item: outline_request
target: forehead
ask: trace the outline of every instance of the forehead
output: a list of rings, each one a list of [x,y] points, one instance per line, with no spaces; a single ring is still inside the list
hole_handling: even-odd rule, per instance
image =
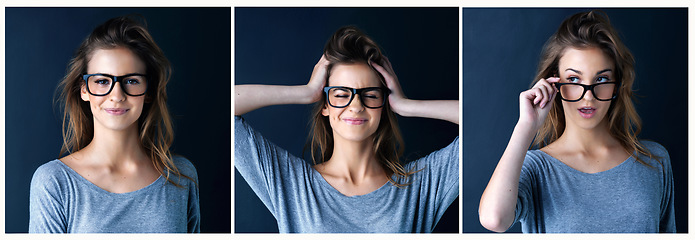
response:
[[[145,65],[143,61],[129,49],[121,47],[110,49],[98,49],[93,52],[87,64],[87,73],[104,73],[118,76],[133,73],[145,73]]]
[[[378,87],[382,85],[379,77],[375,71],[371,67],[364,63],[356,63],[352,64],[337,64],[332,67],[331,74],[328,80],[329,86],[343,86],[355,88]]]
[[[594,73],[606,69],[614,70],[614,63],[612,59],[599,48],[587,48],[585,49],[567,48],[559,61],[559,70],[561,74],[569,68],[581,71],[585,74],[588,73]]]

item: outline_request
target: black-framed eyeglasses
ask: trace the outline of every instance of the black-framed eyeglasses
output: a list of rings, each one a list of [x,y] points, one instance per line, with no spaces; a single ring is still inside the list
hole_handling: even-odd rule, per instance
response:
[[[587,85],[576,83],[555,83],[555,85],[559,91],[561,99],[565,101],[571,102],[575,102],[579,101],[583,98],[587,91],[591,91],[595,99],[602,101],[608,101],[612,100],[616,98],[618,93],[617,86],[618,88],[618,82],[603,82],[601,83]]]
[[[382,107],[385,103],[390,90],[385,87],[370,87],[357,89],[341,86],[330,86],[328,87],[324,87],[324,91],[329,105],[336,108],[343,108],[349,106],[356,94],[359,95],[360,101],[364,107],[373,109]]]
[[[91,95],[98,96],[104,96],[109,94],[113,90],[115,83],[120,82],[120,85],[125,94],[131,96],[141,96],[145,94],[147,90],[147,79],[145,74],[133,73],[120,76],[113,76],[113,75],[97,73],[98,74],[84,74],[83,78],[86,83],[87,90]]]

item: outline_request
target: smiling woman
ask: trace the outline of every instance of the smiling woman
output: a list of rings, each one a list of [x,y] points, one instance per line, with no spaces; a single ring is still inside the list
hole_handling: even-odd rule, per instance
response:
[[[343,27],[335,32],[324,48],[324,54],[316,65],[307,85],[293,86],[235,85],[235,166],[276,219],[281,232],[431,232],[446,209],[458,195],[459,139],[455,139],[449,145],[422,158],[405,164],[400,160],[404,145],[394,114],[439,119],[458,124],[458,100],[413,100],[405,97],[390,63],[372,39],[354,27]],[[310,164],[271,143],[239,116],[262,107],[273,105],[315,103],[312,115],[311,132],[308,145],[314,164]]]
[[[29,233],[84,233],[123,232],[132,233],[155,232],[200,232],[198,198],[197,171],[186,158],[172,156],[169,150],[173,140],[173,128],[166,104],[166,85],[169,79],[170,64],[143,24],[130,17],[118,17],[109,20],[99,26],[84,40],[70,64],[69,71],[60,84],[61,93],[60,100],[64,109],[62,158],[48,162],[37,169],[31,181]]]

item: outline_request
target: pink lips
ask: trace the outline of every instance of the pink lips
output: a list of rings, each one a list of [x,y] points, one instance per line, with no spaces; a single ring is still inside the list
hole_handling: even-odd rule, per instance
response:
[[[359,125],[363,124],[368,121],[366,119],[358,118],[343,118],[343,121],[350,125]]]
[[[588,118],[586,119],[593,117],[594,113],[595,115],[596,108],[592,107],[583,107],[578,109],[579,113],[583,118]]]
[[[122,115],[126,113],[130,109],[114,108],[108,108],[104,109],[108,114],[115,115]]]

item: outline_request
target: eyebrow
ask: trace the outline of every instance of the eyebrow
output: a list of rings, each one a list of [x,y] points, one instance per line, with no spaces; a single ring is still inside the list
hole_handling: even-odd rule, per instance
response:
[[[570,68],[568,68],[564,71],[572,71],[578,74],[582,75],[583,73],[581,71],[574,69]],[[596,75],[601,74],[608,72],[612,72],[612,69],[603,69],[605,70],[601,70],[596,73]]]

